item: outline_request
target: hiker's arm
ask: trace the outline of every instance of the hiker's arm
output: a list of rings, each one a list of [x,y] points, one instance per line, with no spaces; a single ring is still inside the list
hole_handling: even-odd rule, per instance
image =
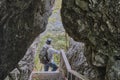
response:
[[[51,49],[53,53],[60,54],[60,51],[56,50],[52,48],[53,49]]]

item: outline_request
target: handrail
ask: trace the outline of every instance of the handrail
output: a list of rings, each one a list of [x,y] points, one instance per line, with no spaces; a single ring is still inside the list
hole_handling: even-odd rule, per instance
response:
[[[67,70],[71,70],[71,67],[69,63],[65,54],[63,50],[61,50],[61,56],[63,59],[65,63],[65,65],[67,69]]]
[[[63,60],[67,69],[67,72],[70,73],[71,78],[72,77],[71,75],[75,76],[77,79],[78,80],[78,79],[81,80],[79,79],[84,80],[90,80],[88,78],[80,74],[74,70],[73,71],[69,63],[64,51],[62,49],[61,51],[61,60],[62,58],[61,62]],[[61,66],[60,65],[60,67],[61,67]],[[69,76],[69,75],[68,74],[68,76]],[[72,80],[73,79],[71,79],[71,80]]]
[[[39,77],[40,79],[49,78],[50,79],[54,78],[54,77],[57,78],[57,80],[61,80],[61,78],[65,78],[65,80],[89,80],[87,77],[84,76],[84,75],[82,75],[75,71],[75,70],[72,70],[72,69],[67,58],[65,52],[63,50],[61,50],[61,56],[60,59],[61,59],[61,63],[60,63],[60,71],[61,73],[59,74],[59,72],[56,72],[56,71],[55,72],[50,72],[48,71],[48,72],[40,72],[38,71],[38,72],[35,71],[35,72],[34,71],[31,73],[29,80],[32,80],[32,77],[34,77],[34,76],[36,77],[36,76]],[[64,77],[65,75],[63,75],[64,74],[63,72],[64,72],[62,68],[62,63],[64,63],[67,70],[67,73],[66,73],[66,78]],[[53,76],[55,76],[53,77]],[[63,73],[63,74],[62,73]],[[62,74],[62,75],[61,75]],[[63,76],[62,75],[63,75]],[[66,79],[67,78],[67,79]]]

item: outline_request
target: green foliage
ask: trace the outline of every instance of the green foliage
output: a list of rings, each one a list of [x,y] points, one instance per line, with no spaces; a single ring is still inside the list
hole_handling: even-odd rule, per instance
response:
[[[61,8],[61,6],[62,0],[56,0],[54,7],[55,8],[53,12],[57,12],[55,11]]]

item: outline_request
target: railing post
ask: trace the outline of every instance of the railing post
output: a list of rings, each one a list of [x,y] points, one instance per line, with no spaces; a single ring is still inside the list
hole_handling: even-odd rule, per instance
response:
[[[67,70],[67,80],[69,77],[69,72]]]
[[[63,50],[61,50],[61,55],[60,53],[61,57],[60,60],[61,58],[60,62],[61,60],[60,64],[60,68],[62,68],[63,63],[64,61],[67,72],[67,76],[68,80],[76,80],[74,79],[79,80],[90,80],[88,79],[84,76],[73,70],[72,70],[67,58]],[[63,69],[61,69],[61,70],[62,70]]]
[[[71,67],[66,56],[66,55],[63,50],[61,50],[61,54],[62,56],[61,57],[63,58],[65,65],[67,69],[67,70],[71,70]]]
[[[60,67],[59,67],[61,71],[61,68],[63,64],[62,52],[60,52]]]
[[[70,76],[71,80],[72,80],[72,74],[70,74]]]
[[[32,74],[31,72],[29,79],[30,80],[32,80]]]

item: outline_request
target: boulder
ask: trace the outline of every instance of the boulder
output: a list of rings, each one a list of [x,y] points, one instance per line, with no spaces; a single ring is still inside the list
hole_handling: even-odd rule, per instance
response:
[[[18,62],[22,59],[26,52],[29,47],[37,36],[46,29],[47,21],[48,23],[48,18],[51,14],[52,13],[52,9],[51,9],[53,6],[54,0],[1,0],[0,3],[0,79],[3,80],[9,73],[10,72],[17,66]]]

